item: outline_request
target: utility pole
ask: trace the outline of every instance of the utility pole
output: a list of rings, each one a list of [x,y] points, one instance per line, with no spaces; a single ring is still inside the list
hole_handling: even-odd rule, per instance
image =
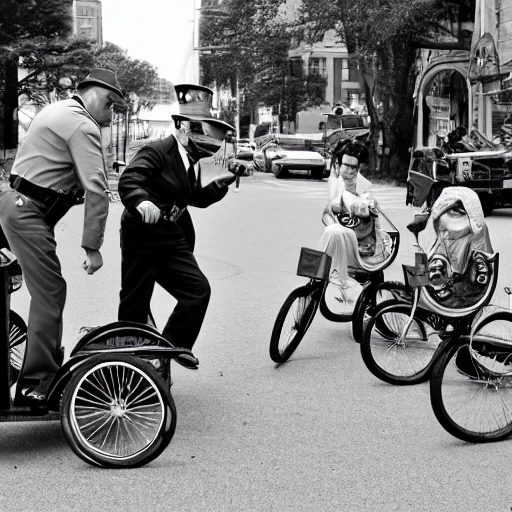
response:
[[[240,98],[239,83],[238,72],[237,70],[236,83],[236,102],[235,119],[236,139],[239,140],[240,138]]]
[[[193,3],[194,8],[193,27],[193,62],[192,77],[191,82],[198,84],[200,83],[200,51],[198,50],[199,44],[199,26],[200,18],[201,0],[194,0]]]

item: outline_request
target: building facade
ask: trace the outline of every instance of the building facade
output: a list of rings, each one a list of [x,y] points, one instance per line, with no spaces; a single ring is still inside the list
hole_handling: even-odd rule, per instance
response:
[[[322,41],[311,45],[302,44],[289,52],[292,74],[300,73],[308,75],[317,74],[325,77],[327,81],[325,95],[325,103],[332,107],[340,102],[352,108],[356,108],[364,104],[364,98],[362,97],[359,79],[359,71],[356,63],[350,59],[346,46],[338,40],[334,31],[330,30],[326,32]]]
[[[506,120],[512,113],[512,0],[476,0],[471,19],[463,20],[462,27],[464,33],[468,34],[469,42],[466,49],[446,51],[438,50],[423,50],[418,63],[419,72],[416,91],[416,99],[418,118],[416,133],[416,147],[439,146],[442,139],[452,130],[460,125],[464,125],[470,132],[476,130],[492,141],[500,142],[500,129]]]
[[[102,15],[102,4],[100,0],[74,0],[73,5],[73,34],[93,39],[96,41],[98,46],[103,46]]]

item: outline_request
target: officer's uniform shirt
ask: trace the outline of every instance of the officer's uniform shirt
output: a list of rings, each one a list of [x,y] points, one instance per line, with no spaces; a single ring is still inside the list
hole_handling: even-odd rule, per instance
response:
[[[85,190],[85,211],[82,247],[97,250],[102,245],[109,204],[108,193],[108,181],[102,153],[100,127],[80,102],[74,99],[69,99],[56,102],[46,107],[38,113],[32,122],[25,139],[18,151],[12,172],[39,186],[66,192],[78,186]]]

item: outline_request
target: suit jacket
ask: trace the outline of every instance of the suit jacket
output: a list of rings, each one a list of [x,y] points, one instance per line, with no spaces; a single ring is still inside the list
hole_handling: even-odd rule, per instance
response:
[[[206,151],[190,141],[190,152],[191,166],[186,170],[175,137],[172,135],[162,140],[142,147],[122,174],[119,181],[118,190],[121,199],[128,213],[130,218],[140,219],[140,215],[136,208],[142,201],[149,200],[163,210],[168,210],[175,204],[181,208],[191,205],[204,208],[222,199],[228,191],[228,183],[221,185],[213,183],[203,189],[200,185],[200,176],[196,179],[193,164],[204,157],[211,156],[211,151]],[[193,252],[195,243],[195,234],[193,224],[189,213],[186,209],[176,222]],[[145,225],[145,231],[148,236],[153,230],[150,225]]]
[[[228,191],[228,186],[212,183],[203,189],[200,185],[200,179],[195,177],[195,173],[192,165],[205,155],[197,145],[190,141],[190,150],[191,166],[186,170],[178,149],[178,143],[173,135],[162,140],[148,145],[141,148],[121,176],[118,187],[120,197],[125,207],[133,214],[137,213],[136,208],[142,201],[149,200],[163,210],[169,209],[175,204],[182,209],[190,205],[204,208],[222,199]]]

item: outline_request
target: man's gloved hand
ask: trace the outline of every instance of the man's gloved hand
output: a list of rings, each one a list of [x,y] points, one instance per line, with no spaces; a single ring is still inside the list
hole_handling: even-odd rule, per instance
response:
[[[99,250],[85,249],[86,253],[86,259],[83,264],[83,268],[87,271],[88,274],[93,274],[103,266],[103,262],[101,254]]]
[[[161,210],[155,205],[150,201],[147,200],[143,201],[136,207],[140,214],[144,223],[155,224],[160,218],[161,214]]]

